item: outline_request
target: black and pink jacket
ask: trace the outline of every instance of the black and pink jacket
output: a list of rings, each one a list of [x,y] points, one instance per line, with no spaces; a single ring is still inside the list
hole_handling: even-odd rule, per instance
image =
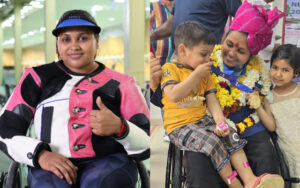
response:
[[[46,149],[63,155],[69,158],[81,159],[84,158],[95,158],[119,152],[127,152],[127,154],[132,156],[147,157],[144,155],[149,155],[149,110],[142,94],[134,79],[127,75],[119,73],[106,67],[100,63],[98,69],[92,73],[87,75],[74,73],[64,66],[63,62],[59,61],[32,68],[26,69],[19,83],[16,87],[12,95],[2,111],[0,119],[0,149],[17,162],[24,163],[28,165],[38,167],[37,156],[42,149]],[[89,125],[89,114],[92,109],[99,109],[95,101],[98,96],[101,96],[102,102],[114,113],[126,121],[126,131],[121,137],[111,136],[98,136],[92,133],[91,127]],[[33,119],[34,131],[36,138],[26,136],[27,131]]]

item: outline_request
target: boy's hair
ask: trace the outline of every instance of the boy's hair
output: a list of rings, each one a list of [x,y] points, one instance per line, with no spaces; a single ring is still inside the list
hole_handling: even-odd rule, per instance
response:
[[[179,44],[184,44],[187,48],[191,48],[202,43],[211,45],[215,45],[216,41],[216,39],[213,33],[208,29],[204,26],[198,22],[194,21],[188,21],[181,23],[176,29],[174,35],[175,52],[177,55],[177,52]]]
[[[294,74],[299,74],[300,72],[300,49],[298,48],[294,45],[290,44],[286,44],[279,46],[272,55],[271,58],[271,66],[275,60],[279,59],[283,59],[287,60],[290,65],[293,69],[294,70]]]

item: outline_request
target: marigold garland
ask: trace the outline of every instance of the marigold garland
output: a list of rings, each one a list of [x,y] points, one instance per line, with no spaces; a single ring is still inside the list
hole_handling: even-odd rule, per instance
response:
[[[247,92],[242,91],[235,87],[226,79],[213,73],[212,75],[216,86],[217,91],[216,95],[218,99],[223,110],[224,116],[227,117],[231,113],[240,110],[242,106],[246,106],[246,99],[245,99]],[[269,78],[268,73],[264,60],[258,55],[252,57],[250,61],[246,67],[246,73],[239,78],[238,81],[243,84],[253,89],[255,87],[255,83],[259,81],[263,84],[262,89],[260,91],[262,95],[266,95],[270,88],[271,82]],[[240,122],[235,124],[230,119],[226,118],[226,123],[230,126],[237,129],[237,130],[241,135],[245,130],[246,128],[250,127],[259,122],[259,118],[255,112]],[[221,45],[217,45],[214,49],[211,58],[214,66],[219,68],[223,73],[223,61],[221,53]]]

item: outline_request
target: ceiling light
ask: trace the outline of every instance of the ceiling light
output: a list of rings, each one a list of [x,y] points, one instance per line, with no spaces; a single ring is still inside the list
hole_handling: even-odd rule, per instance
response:
[[[21,37],[23,39],[28,37],[28,34],[22,34]]]
[[[14,44],[15,40],[16,39],[12,38],[3,42],[3,45],[7,45]]]
[[[43,8],[44,6],[38,1],[31,1],[30,4],[32,7],[37,8]]]
[[[13,22],[15,18],[14,14],[13,16],[12,14],[9,18],[4,21],[3,20],[2,27],[2,28],[9,27],[11,27]]]
[[[103,6],[99,5],[95,5],[91,8],[91,12],[93,16],[96,16],[97,13],[95,12],[102,11],[103,10]]]
[[[113,17],[110,17],[109,16],[108,21],[114,21],[117,20]]]
[[[45,27],[41,27],[40,30],[40,32],[42,32],[46,30],[46,28]]]

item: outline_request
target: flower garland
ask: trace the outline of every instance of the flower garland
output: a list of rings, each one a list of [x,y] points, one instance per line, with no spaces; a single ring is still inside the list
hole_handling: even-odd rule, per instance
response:
[[[240,110],[242,106],[246,106],[246,96],[247,92],[242,91],[237,88],[230,83],[230,81],[224,78],[220,75],[218,76],[213,73],[212,75],[216,86],[217,91],[216,95],[218,99],[223,110],[224,116],[227,117],[231,113]],[[245,74],[241,76],[237,81],[253,89],[255,87],[255,83],[261,83],[262,85],[260,92],[262,95],[266,95],[270,89],[271,83],[268,75],[268,71],[265,64],[264,60],[258,55],[252,57],[250,61],[247,65]],[[246,128],[250,127],[255,124],[258,123],[259,119],[257,113],[255,112],[249,116],[242,121],[236,124],[227,118],[226,119],[226,123],[230,126],[234,128],[241,134],[245,131]],[[221,45],[217,45],[213,51],[211,58],[214,66],[219,68],[223,73],[223,61],[221,51]]]

